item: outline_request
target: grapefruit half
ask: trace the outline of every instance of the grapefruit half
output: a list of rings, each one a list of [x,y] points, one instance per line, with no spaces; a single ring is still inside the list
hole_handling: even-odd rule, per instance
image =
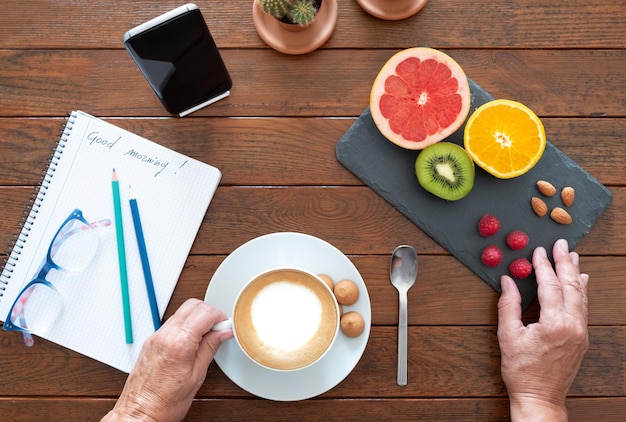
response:
[[[470,109],[470,91],[467,77],[458,63],[441,51],[429,48],[417,47],[400,51],[390,58],[382,68],[375,80],[370,95],[370,111],[376,126],[385,137],[400,147],[412,150],[420,150],[447,137],[456,131],[465,121]]]

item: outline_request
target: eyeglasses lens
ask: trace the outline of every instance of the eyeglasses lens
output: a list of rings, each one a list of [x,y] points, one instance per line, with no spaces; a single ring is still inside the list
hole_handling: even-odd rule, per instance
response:
[[[63,309],[63,303],[59,294],[54,288],[42,283],[36,283],[23,292],[20,298],[17,302],[11,314],[11,322],[19,328],[32,332],[45,332],[61,313]]]
[[[42,280],[39,280],[23,292],[11,312],[11,322],[18,327],[29,332],[41,333],[48,329],[57,319],[63,311],[64,306],[62,298],[56,289]],[[98,251],[99,243],[98,236],[92,227],[76,218],[68,221],[59,231],[51,245],[50,252],[50,258],[58,270],[65,271],[78,271],[86,268]],[[42,276],[49,280],[47,273]]]
[[[99,242],[98,236],[92,228],[87,224],[77,219],[74,219],[67,222],[59,232],[53,242],[51,250],[52,259],[53,263],[65,271],[78,271],[83,269],[87,266],[97,253]]]

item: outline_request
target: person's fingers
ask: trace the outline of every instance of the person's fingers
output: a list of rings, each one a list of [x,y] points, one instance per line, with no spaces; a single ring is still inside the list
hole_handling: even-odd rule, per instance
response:
[[[521,295],[517,286],[511,277],[504,275],[501,278],[501,285],[502,293],[498,301],[498,332],[499,338],[507,334],[504,333],[510,333],[523,327],[521,304]]]
[[[175,312],[173,315],[164,322],[163,326],[168,325],[179,325],[192,313],[194,309],[201,300],[195,298],[191,298],[186,300]]]
[[[556,274],[547,256],[546,250],[542,247],[537,247],[533,253],[532,261],[538,286],[538,299],[542,310],[540,317],[546,312],[556,309],[561,309],[563,306],[563,293],[561,283]]]
[[[588,303],[587,288],[589,279],[589,275],[585,273],[581,274],[581,283],[584,289],[585,295],[583,299],[583,303],[582,310],[585,323],[587,323],[588,319]]]
[[[575,266],[578,271],[579,269],[579,257],[578,253],[574,252],[569,252],[570,259],[573,265]]]
[[[188,338],[198,345],[196,359],[199,366],[206,370],[219,346],[222,342],[226,340],[232,331],[211,331],[211,328],[218,322],[225,320],[227,317],[222,311],[204,302],[197,300],[194,304],[192,312],[188,314],[184,321],[180,324],[180,330]]]
[[[585,312],[584,308],[587,300],[586,283],[583,283],[580,275],[578,254],[574,252],[569,252],[567,241],[561,239],[555,243],[553,251],[556,273],[561,283],[563,294],[564,307],[569,312],[577,316],[583,315]]]
[[[204,335],[209,332],[216,323],[227,319],[227,316],[220,310],[200,300],[193,301],[193,308],[186,316],[180,325],[180,329],[189,335],[189,337],[199,342]]]
[[[214,331],[209,331],[204,337],[198,351],[198,358],[199,364],[203,367],[208,367],[213,358],[222,344],[233,337],[233,331],[229,328],[228,330]]]

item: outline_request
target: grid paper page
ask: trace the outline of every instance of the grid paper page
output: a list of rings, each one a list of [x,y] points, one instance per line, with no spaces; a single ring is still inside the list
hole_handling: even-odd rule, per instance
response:
[[[79,208],[89,223],[109,218],[111,226],[97,228],[100,244],[97,255],[83,271],[70,273],[52,270],[47,277],[59,291],[65,305],[62,315],[47,332],[36,334],[126,372],[130,371],[145,339],[154,331],[129,202],[131,185],[138,204],[160,313],[162,317],[175,287],[198,230],[221,178],[221,173],[214,167],[178,153],[80,111],[72,113],[67,125],[70,129],[65,141],[61,140],[57,149],[58,164],[50,166],[45,189],[28,236],[0,303],[0,317],[4,320],[15,297],[36,274],[44,261],[50,242],[61,224],[74,209]],[[124,326],[111,181],[113,167],[119,177],[134,343],[129,345],[125,343]]]

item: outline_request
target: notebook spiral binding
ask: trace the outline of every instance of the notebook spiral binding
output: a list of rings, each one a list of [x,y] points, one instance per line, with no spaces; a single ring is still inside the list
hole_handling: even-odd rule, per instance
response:
[[[0,276],[0,302],[10,281],[13,271],[19,259],[32,227],[53,177],[60,158],[64,151],[66,143],[75,121],[76,116],[73,112],[68,117],[65,125],[59,136],[59,140],[52,152],[48,161],[48,166],[43,175],[40,179],[37,188],[29,202],[28,206],[24,211],[20,220],[20,225],[19,234],[15,235],[8,245],[9,255],[4,261],[4,267]]]

